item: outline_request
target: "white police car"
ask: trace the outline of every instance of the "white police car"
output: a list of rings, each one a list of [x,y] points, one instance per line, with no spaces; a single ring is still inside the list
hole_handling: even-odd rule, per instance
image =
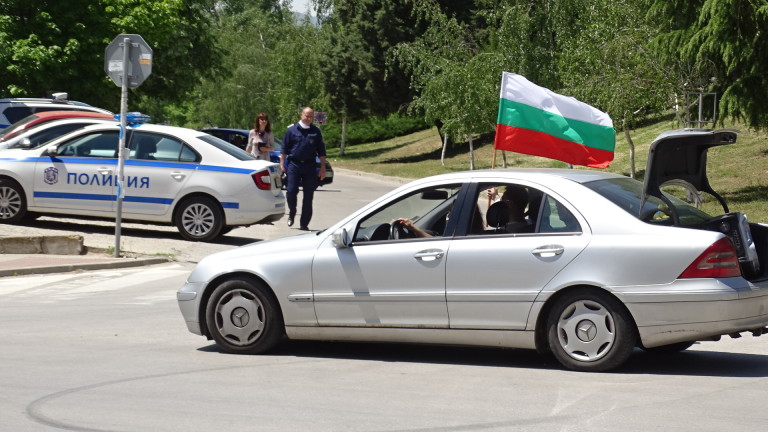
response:
[[[175,225],[183,238],[198,241],[209,241],[235,227],[277,221],[284,215],[284,197],[281,187],[279,165],[258,159],[213,136],[190,129],[159,125],[139,124],[126,128],[126,144],[128,148],[121,192],[118,188],[118,148],[120,129],[119,123],[102,123],[81,128],[34,149],[11,149],[0,152],[0,223],[21,223],[27,215],[42,214],[115,218],[118,193],[123,192],[121,219]]]

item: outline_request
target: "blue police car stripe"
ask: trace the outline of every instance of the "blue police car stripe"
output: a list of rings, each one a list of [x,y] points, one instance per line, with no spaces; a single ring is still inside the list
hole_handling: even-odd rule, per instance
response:
[[[254,169],[242,168],[235,168],[226,166],[206,165],[197,165],[192,163],[152,161],[126,160],[126,166],[146,166],[162,168],[169,168],[192,169],[202,171],[219,172],[249,175],[255,171]],[[117,165],[117,160],[110,158],[67,158],[65,163],[74,164],[99,165]],[[64,163],[65,161],[60,158],[44,157],[29,157],[27,158],[0,158],[0,161],[11,161],[23,163],[51,162],[56,163]],[[275,167],[270,165],[269,170],[275,172]]]
[[[83,200],[106,201],[116,201],[116,195],[93,194],[73,193],[45,192],[34,191],[33,196],[37,198],[47,198],[70,199]]]
[[[109,201],[116,201],[116,195],[72,193],[46,192],[34,192],[34,197],[39,198],[73,199],[80,200]],[[126,196],[123,200],[125,202],[132,202],[150,204],[172,205],[173,201],[174,200],[170,199],[151,197]],[[223,208],[230,209],[239,209],[239,203],[235,202],[222,202],[221,204]]]

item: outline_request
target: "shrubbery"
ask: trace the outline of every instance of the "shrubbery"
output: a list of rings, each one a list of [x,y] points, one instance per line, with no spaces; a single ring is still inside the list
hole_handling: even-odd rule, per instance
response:
[[[381,141],[409,134],[430,127],[422,118],[407,117],[395,114],[392,114],[386,117],[372,117],[347,123],[347,129],[346,146],[351,146],[357,144]],[[336,148],[340,147],[341,139],[341,122],[339,118],[336,122],[329,120],[328,124],[321,126],[321,128],[326,147],[331,148]]]

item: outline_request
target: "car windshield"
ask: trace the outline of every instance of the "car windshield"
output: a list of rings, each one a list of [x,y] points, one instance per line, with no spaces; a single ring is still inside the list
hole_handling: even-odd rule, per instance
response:
[[[671,223],[671,217],[668,204],[656,196],[648,196],[641,209],[643,184],[636,180],[628,178],[617,178],[613,179],[600,180],[584,183],[586,187],[598,193],[640,220],[656,223]],[[681,226],[695,226],[711,218],[711,216],[684,201],[666,193],[663,194],[669,199],[678,215]]]
[[[17,130],[22,129],[31,121],[39,117],[35,113],[24,118],[4,129],[0,133],[0,141],[4,140],[6,136],[13,135]]]
[[[250,154],[239,148],[221,139],[209,134],[200,134],[197,138],[240,160],[242,161],[247,160],[255,160],[256,158]]]

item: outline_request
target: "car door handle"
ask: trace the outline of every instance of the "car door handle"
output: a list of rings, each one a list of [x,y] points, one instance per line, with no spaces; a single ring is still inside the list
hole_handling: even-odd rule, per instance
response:
[[[424,250],[416,253],[414,256],[415,259],[423,261],[432,261],[440,259],[444,256],[444,251],[437,249],[430,249],[428,250]]]
[[[111,175],[113,171],[112,170],[112,169],[104,167],[101,167],[97,169],[98,172],[103,175]]]
[[[532,253],[539,256],[543,258],[549,258],[558,255],[562,254],[564,251],[564,247],[559,245],[544,245],[546,246],[541,246],[533,250]]]
[[[171,172],[170,174],[172,178],[178,181],[179,180],[181,180],[185,178],[185,174],[181,172]]]

